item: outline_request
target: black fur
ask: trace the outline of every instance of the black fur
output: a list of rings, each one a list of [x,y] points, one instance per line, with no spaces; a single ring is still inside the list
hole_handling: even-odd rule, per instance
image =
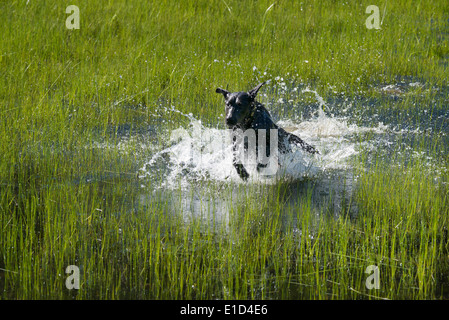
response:
[[[279,127],[273,122],[267,109],[260,103],[255,100],[257,94],[259,90],[265,82],[246,92],[231,92],[217,87],[216,92],[224,95],[226,106],[226,125],[232,130],[240,129],[244,131],[248,129],[254,129],[257,137],[259,129],[266,129],[266,135],[267,145],[265,149],[268,157],[270,150],[270,129],[277,129],[278,135],[278,150],[282,153],[291,152],[290,143],[294,143],[306,151],[313,154],[318,152],[314,147],[308,144],[297,136],[290,133]],[[250,176],[242,164],[238,163],[234,154],[233,164],[241,178],[245,180]],[[233,141],[233,149],[234,153],[237,148],[236,143],[236,137],[234,134]],[[256,166],[258,170],[266,165],[260,163]]]

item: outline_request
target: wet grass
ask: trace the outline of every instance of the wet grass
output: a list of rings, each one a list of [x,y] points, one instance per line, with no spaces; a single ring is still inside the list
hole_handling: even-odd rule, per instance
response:
[[[310,2],[262,1],[171,1],[161,2],[79,1],[81,24],[79,31],[65,28],[66,3],[1,2],[0,79],[0,297],[4,299],[380,299],[447,299],[449,283],[448,246],[448,102],[449,8],[445,1],[402,1],[379,3],[383,21],[380,30],[368,30],[365,25],[367,3],[314,1]],[[259,99],[269,104],[275,118],[308,117],[316,104],[315,96],[296,93],[290,88],[313,88],[326,100],[329,113],[346,115],[354,123],[376,126],[380,122],[397,129],[391,146],[380,145],[378,150],[361,149],[353,164],[354,190],[348,195],[315,205],[319,181],[282,182],[273,186],[230,184],[199,180],[186,198],[206,208],[189,214],[182,205],[186,195],[152,190],[164,180],[163,169],[142,180],[138,175],[144,161],[167,142],[160,138],[186,120],[179,112],[166,112],[172,106],[213,126],[221,127],[222,100],[213,91],[218,86],[243,91],[268,78],[273,80]],[[69,264],[80,267],[80,290],[67,290],[65,269]],[[369,290],[365,285],[370,264],[380,267],[380,288]],[[371,137],[360,135],[361,142]]]

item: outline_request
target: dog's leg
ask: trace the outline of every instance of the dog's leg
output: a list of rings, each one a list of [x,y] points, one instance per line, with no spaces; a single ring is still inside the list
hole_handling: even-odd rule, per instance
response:
[[[238,162],[236,152],[238,147],[236,142],[237,138],[236,136],[233,136],[233,149],[232,147],[233,153],[233,164],[237,172],[241,178],[241,179],[246,181],[248,179],[249,175],[245,168],[244,168],[243,164]]]
[[[297,136],[292,134],[288,134],[288,139],[290,143],[294,143],[298,145],[304,150],[312,154],[316,154],[317,153],[319,154],[318,150],[317,150],[312,146],[308,144],[300,138]]]
[[[246,181],[249,177],[249,175],[243,165],[244,164],[238,163],[234,163],[234,167],[235,167],[237,172],[241,178],[241,179]]]
[[[293,143],[300,146],[302,149],[312,154],[316,154],[317,153],[319,154],[318,150],[317,150],[312,146],[308,144],[296,135],[289,133],[283,129],[281,128],[279,128],[280,132],[280,136],[283,135],[281,136],[287,137],[289,143]]]

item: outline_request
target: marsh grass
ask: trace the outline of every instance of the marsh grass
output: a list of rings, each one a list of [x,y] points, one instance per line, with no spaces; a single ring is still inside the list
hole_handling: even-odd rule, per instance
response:
[[[118,1],[80,1],[81,29],[65,29],[65,2],[6,1],[0,4],[1,37],[0,44],[0,136],[0,295],[2,299],[378,299],[436,299],[448,297],[448,170],[432,171],[425,155],[433,158],[437,169],[447,168],[447,64],[449,52],[448,26],[449,8],[444,1],[402,1],[379,3],[382,13],[386,7],[381,30],[367,30],[365,24],[367,3],[316,1],[306,3],[286,1],[220,1],[134,1],[131,5]],[[178,112],[164,112],[162,117],[154,116],[172,106],[216,127],[223,104],[213,90],[218,86],[239,90],[273,78],[262,101],[293,100],[291,110],[273,103],[273,112],[279,117],[302,113],[315,98],[283,90],[282,82],[318,90],[336,113],[350,100],[361,124],[379,114],[385,122],[405,128],[439,116],[429,137],[411,145],[413,150],[424,155],[410,160],[408,150],[393,149],[394,159],[380,152],[376,158],[367,149],[355,160],[356,190],[348,199],[359,207],[355,216],[344,203],[336,213],[331,205],[314,207],[312,199],[313,182],[282,182],[275,186],[220,184],[200,180],[188,197],[193,199],[202,192],[219,195],[231,204],[226,215],[190,215],[181,209],[182,195],[153,192],[151,186],[159,186],[164,174],[155,172],[146,190],[137,175],[146,157],[165,143],[156,132],[175,128],[186,119]],[[413,79],[424,85],[403,94],[387,94],[378,88],[396,82],[400,79]],[[67,265],[77,265],[81,272],[81,288],[73,291],[65,287]],[[365,286],[367,266],[379,266],[381,289],[369,291]],[[212,213],[218,212],[206,195],[202,201]]]

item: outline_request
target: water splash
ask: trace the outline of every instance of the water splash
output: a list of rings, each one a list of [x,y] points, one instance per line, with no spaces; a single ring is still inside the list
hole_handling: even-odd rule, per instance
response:
[[[191,114],[185,114],[172,107],[171,111],[183,115],[188,121],[188,125],[179,127],[172,131],[167,139],[168,146],[152,155],[142,168],[141,178],[150,177],[155,168],[163,166],[167,169],[163,181],[158,187],[171,189],[190,186],[198,181],[213,181],[243,183],[232,164],[232,148],[230,135],[228,130],[206,127]],[[280,180],[297,180],[313,178],[326,171],[334,169],[346,169],[350,167],[350,158],[357,154],[359,142],[353,138],[356,134],[369,131],[381,132],[385,128],[381,125],[375,128],[361,127],[354,124],[348,124],[346,119],[334,117],[325,113],[326,105],[323,98],[316,92],[307,88],[302,93],[313,93],[319,104],[316,116],[306,121],[280,120],[278,124],[313,145],[320,151],[320,155],[310,155],[295,147],[291,153],[279,156],[277,160],[278,169],[275,175],[269,176],[257,172],[255,165],[246,167],[250,175],[249,183],[258,183],[273,184]]]

